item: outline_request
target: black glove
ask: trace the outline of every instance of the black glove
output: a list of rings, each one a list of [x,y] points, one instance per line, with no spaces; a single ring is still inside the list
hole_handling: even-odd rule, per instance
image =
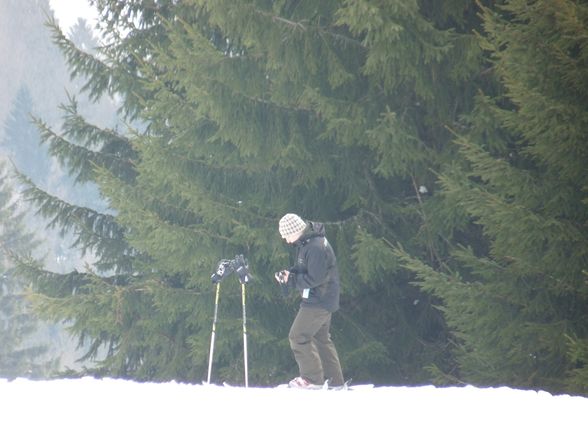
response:
[[[249,271],[248,264],[247,260],[241,255],[237,255],[233,261],[232,261],[234,269],[238,276],[241,284],[246,284],[252,279],[251,275]]]
[[[211,280],[213,284],[219,283],[223,279],[229,275],[234,271],[234,268],[231,260],[224,259],[219,262],[216,270],[211,276]]]
[[[288,296],[290,291],[289,290],[288,280],[286,279],[286,275],[284,271],[279,271],[281,272],[276,272],[275,275],[278,280],[278,282],[280,286],[282,296],[286,297]]]

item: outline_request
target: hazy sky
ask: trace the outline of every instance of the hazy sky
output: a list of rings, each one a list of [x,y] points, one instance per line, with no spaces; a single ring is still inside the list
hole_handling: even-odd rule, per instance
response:
[[[53,10],[62,30],[66,32],[76,23],[79,17],[85,18],[93,28],[92,20],[96,17],[96,14],[94,8],[90,6],[87,0],[49,0],[50,5]]]

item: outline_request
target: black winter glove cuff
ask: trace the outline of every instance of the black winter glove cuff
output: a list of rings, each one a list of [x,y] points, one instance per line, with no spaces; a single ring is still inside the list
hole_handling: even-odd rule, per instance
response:
[[[238,276],[241,284],[245,284],[249,282],[252,278],[249,269],[247,260],[241,255],[237,255],[233,261],[234,267],[235,272]]]
[[[217,265],[215,272],[211,276],[211,281],[215,284],[220,282],[234,271],[233,266],[231,261],[226,259],[222,259]]]

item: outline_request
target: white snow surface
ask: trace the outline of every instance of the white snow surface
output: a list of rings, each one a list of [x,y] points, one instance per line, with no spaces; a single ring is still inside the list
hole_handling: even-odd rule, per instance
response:
[[[130,441],[161,440],[165,441],[210,439],[233,440],[403,440],[468,440],[588,440],[588,398],[506,388],[446,387],[382,387],[344,391],[249,387],[228,387],[212,385],[192,385],[176,383],[141,383],[123,380],[84,378],[75,380],[32,381],[23,379],[0,380],[0,439],[8,441],[51,440],[113,440]]]

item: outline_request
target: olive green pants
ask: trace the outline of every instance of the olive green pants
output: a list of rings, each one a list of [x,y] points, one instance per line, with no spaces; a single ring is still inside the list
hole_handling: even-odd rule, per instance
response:
[[[337,351],[330,335],[331,313],[321,308],[301,307],[294,320],[289,333],[289,343],[299,368],[300,376],[315,384],[323,384],[325,380],[329,380],[329,384],[333,386],[343,385],[344,380]]]

